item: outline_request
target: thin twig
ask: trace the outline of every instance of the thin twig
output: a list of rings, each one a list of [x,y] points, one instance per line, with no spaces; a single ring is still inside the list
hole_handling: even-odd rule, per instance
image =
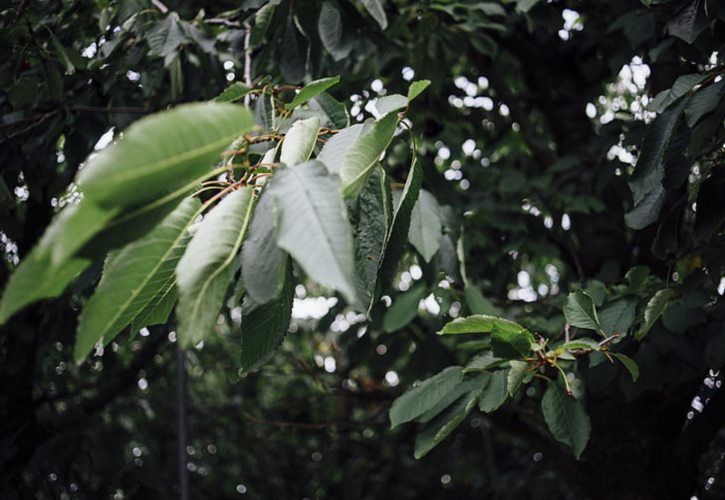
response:
[[[248,88],[252,88],[251,67],[251,53],[250,49],[251,27],[249,23],[246,20],[243,25],[245,30],[244,41],[244,83]],[[250,99],[250,94],[244,95],[244,105],[249,107]]]

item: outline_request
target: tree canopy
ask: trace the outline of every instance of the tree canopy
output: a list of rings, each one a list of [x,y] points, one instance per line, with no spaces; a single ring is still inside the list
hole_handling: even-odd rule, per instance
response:
[[[711,0],[574,1],[243,0],[239,1],[65,0],[0,2],[0,158],[1,324],[0,493],[4,498],[252,497],[257,498],[722,498],[725,399],[720,371],[725,364],[725,82],[725,3]]]

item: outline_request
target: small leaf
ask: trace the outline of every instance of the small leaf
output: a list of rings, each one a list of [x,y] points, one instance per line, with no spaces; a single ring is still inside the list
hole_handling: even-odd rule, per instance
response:
[[[316,144],[320,123],[319,118],[315,117],[296,121],[287,133],[282,144],[280,156],[280,161],[289,166],[293,166],[306,161],[310,158]]]
[[[397,331],[404,327],[418,315],[418,303],[422,300],[426,293],[426,289],[424,285],[418,284],[410,290],[398,296],[391,306],[387,310],[383,318],[383,330],[390,333]]]
[[[637,365],[634,360],[623,354],[619,353],[609,353],[613,356],[619,360],[630,374],[633,382],[636,382],[639,376],[639,369]]]
[[[512,360],[510,363],[510,369],[508,373],[506,389],[509,395],[513,397],[518,389],[526,378],[532,373],[529,370],[529,363],[522,361]]]
[[[542,410],[544,419],[551,434],[560,442],[570,447],[576,458],[579,459],[587,444],[591,433],[591,423],[582,402],[568,395],[560,382],[553,382],[548,385],[542,400]]]
[[[503,318],[483,315],[474,315],[462,318],[458,318],[446,324],[441,331],[438,332],[439,335],[452,334],[487,333],[493,332],[494,325],[505,331],[515,332],[525,330],[525,328],[517,323]]]
[[[176,310],[178,321],[178,337],[181,348],[188,348],[205,339],[214,328],[233,274],[233,262],[240,248],[250,222],[255,199],[251,188],[247,187],[235,191],[228,195],[208,213],[200,224],[176,268],[176,273],[179,299]]]
[[[415,99],[424,91],[429,87],[431,83],[430,80],[419,80],[412,83],[411,84],[408,90],[407,97],[408,103],[412,102]]]
[[[340,76],[336,76],[332,77],[329,77],[316,80],[308,84],[300,90],[290,103],[286,105],[287,110],[292,110],[300,106],[315,97],[321,94],[333,86],[339,83],[340,79]]]
[[[213,101],[222,103],[226,102],[229,103],[234,102],[239,100],[248,94],[251,90],[250,88],[240,82],[235,82],[229,86],[224,89]]]
[[[427,379],[417,386],[409,390],[393,402],[390,413],[391,430],[404,423],[414,420],[433,408],[462,381],[463,374],[461,366],[453,366],[445,369],[432,377]]]
[[[563,351],[580,350],[586,350],[599,351],[601,348],[600,344],[596,340],[589,338],[584,337],[569,341],[561,345],[559,349]]]
[[[603,308],[598,312],[599,321],[606,335],[609,336],[617,333],[621,335],[626,335],[634,320],[635,315],[636,301],[629,299],[620,299],[615,301]]]
[[[185,186],[207,172],[234,138],[250,130],[254,123],[251,113],[245,108],[227,103],[199,103],[184,105],[143,118],[126,129],[122,138],[90,158],[76,180],[87,197],[101,207],[130,207],[145,203]]]
[[[348,151],[340,168],[339,174],[341,178],[343,187],[343,193],[345,197],[355,197],[362,188],[368,176],[390,143],[396,130],[398,119],[396,113],[390,113],[377,121],[362,134]]]
[[[640,329],[636,335],[637,340],[641,340],[646,335],[666,309],[670,301],[675,295],[674,290],[670,288],[666,288],[657,292],[647,303],[644,314],[644,322]]]
[[[388,24],[387,17],[383,8],[379,0],[360,0],[368,12],[375,20],[383,31],[386,29]]]
[[[716,109],[719,104],[725,89],[725,81],[719,81],[708,86],[696,92],[688,102],[684,111],[688,127],[694,127],[701,118]]]
[[[406,97],[399,94],[390,94],[377,98],[375,104],[375,108],[380,116],[382,116],[395,111],[406,108],[408,105],[408,100]]]
[[[333,287],[339,291],[351,305],[356,303],[354,280],[353,247],[350,225],[345,214],[345,210],[340,194],[340,186],[336,177],[329,176],[323,164],[315,160],[291,168],[279,169],[270,182],[269,193],[273,199],[277,215],[277,245],[287,251],[313,280]]]
[[[578,290],[569,294],[563,309],[564,315],[568,323],[572,326],[593,330],[605,336],[606,335],[600,324],[595,305],[590,297],[584,291]]]
[[[250,301],[245,300],[243,307],[241,329],[241,367],[243,371],[247,371],[258,368],[267,362],[276,351],[284,339],[289,327],[294,297],[294,284],[290,259],[286,255],[283,267],[285,275],[280,295],[272,300],[262,305],[252,305]]]
[[[411,214],[409,234],[409,239],[411,243],[421,255],[426,262],[429,262],[438,250],[443,237],[443,222],[440,207],[434,196],[427,191],[421,189],[418,200]]]

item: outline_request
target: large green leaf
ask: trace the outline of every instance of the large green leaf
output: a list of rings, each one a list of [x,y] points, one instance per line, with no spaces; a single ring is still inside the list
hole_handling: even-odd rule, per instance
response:
[[[228,195],[208,213],[197,229],[184,254],[176,268],[176,275],[179,299],[176,311],[178,322],[178,337],[181,347],[187,348],[196,344],[207,336],[214,328],[233,274],[233,262],[240,248],[250,222],[255,199],[251,188],[247,187],[235,191]]]
[[[316,144],[320,123],[319,118],[315,117],[296,121],[287,133],[281,148],[280,161],[288,166],[292,166],[307,161],[310,157]]]
[[[559,441],[571,448],[577,460],[586,447],[591,431],[591,425],[589,417],[581,401],[567,395],[566,391],[559,382],[551,382],[548,386],[542,400],[542,410],[546,424],[553,436]]]
[[[491,413],[500,407],[508,398],[508,370],[498,370],[486,375],[488,379],[488,383],[482,388],[479,401],[479,409],[485,413]]]
[[[146,203],[182,187],[207,172],[234,138],[252,129],[254,119],[247,109],[237,105],[222,103],[197,103],[185,105],[144,118],[131,125],[117,142],[90,158],[78,177],[78,184],[88,198],[102,207],[133,207]]]
[[[505,359],[510,359],[525,358],[531,355],[533,347],[536,343],[533,334],[524,328],[516,329],[508,328],[507,324],[504,328],[494,323],[491,335],[491,345],[494,356]]]
[[[644,314],[644,321],[638,332],[636,333],[636,337],[639,341],[646,335],[668,306],[670,301],[674,296],[674,290],[670,288],[666,288],[657,292],[647,303]]]
[[[339,176],[341,177],[344,197],[353,197],[357,195],[364,185],[368,176],[390,143],[392,139],[397,126],[398,118],[396,113],[389,113],[376,122],[365,131],[349,149],[340,168]]]
[[[688,127],[694,127],[700,119],[707,114],[715,110],[719,104],[725,90],[725,81],[722,80],[712,84],[694,94],[687,104],[684,111]]]
[[[360,0],[368,12],[375,20],[379,25],[381,29],[386,30],[388,23],[387,18],[384,10],[379,0]]]
[[[255,209],[248,236],[242,247],[242,278],[248,295],[256,304],[264,304],[278,297],[285,280],[285,270],[284,266],[286,254],[277,245],[275,230],[274,204],[271,195],[265,190],[261,194]]]
[[[57,223],[50,226],[47,231],[49,239],[52,243],[51,256],[54,265],[59,265],[74,256],[81,248],[107,225],[119,211],[118,209],[103,209],[94,204],[91,200],[84,199],[78,204],[64,209],[57,217]]]
[[[344,29],[341,12],[336,2],[327,1],[322,4],[318,21],[318,30],[321,42],[324,47],[332,56],[335,61],[340,61],[349,55],[353,45],[352,43],[346,43]]]
[[[606,334],[601,326],[594,302],[591,297],[581,290],[578,290],[569,294],[563,309],[564,315],[568,323],[572,326],[593,330],[605,336]]]
[[[174,270],[185,249],[190,237],[188,227],[199,213],[200,201],[190,198],[185,201],[145,237],[125,247],[118,252],[107,266],[96,290],[85,306],[80,317],[74,353],[77,362],[82,361],[97,342],[108,343],[136,317],[159,293],[167,290],[174,282]]]
[[[409,234],[409,239],[411,243],[421,255],[426,262],[429,262],[438,250],[440,246],[443,236],[443,222],[440,207],[434,196],[426,190],[421,189],[417,202],[411,214]]]
[[[300,91],[286,107],[288,110],[292,110],[324,92],[341,81],[339,76],[335,76],[333,77],[329,77],[316,80],[308,84],[303,88]]]
[[[417,386],[412,388],[395,400],[390,410],[390,415],[391,428],[395,428],[404,423],[412,421],[421,416],[433,408],[461,383],[463,376],[462,367],[454,366],[445,369],[432,377],[427,379]]]
[[[166,284],[148,303],[137,315],[133,320],[131,324],[131,334],[133,335],[144,327],[167,323],[170,315],[173,310],[178,298],[176,287],[175,278],[170,283]]]
[[[404,327],[414,319],[418,312],[418,305],[420,301],[425,296],[426,290],[424,284],[418,284],[410,290],[398,296],[383,317],[383,330],[387,332],[393,332],[399,330]]]
[[[337,177],[330,176],[322,163],[315,161],[311,161],[292,168],[279,169],[270,183],[269,192],[274,201],[277,217],[277,244],[293,257],[313,280],[332,286],[340,292],[350,304],[356,303],[354,279],[353,248],[351,230],[340,193],[340,185]]]
[[[241,369],[246,371],[258,368],[268,361],[283,341],[289,326],[294,297],[294,282],[292,274],[292,267],[289,257],[285,256],[285,260],[282,264],[285,273],[282,287],[279,296],[270,301],[260,305],[246,299],[243,306],[241,330]]]

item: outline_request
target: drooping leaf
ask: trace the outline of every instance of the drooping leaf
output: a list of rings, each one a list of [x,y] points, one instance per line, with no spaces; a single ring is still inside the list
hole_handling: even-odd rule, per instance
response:
[[[510,397],[513,397],[526,378],[532,374],[529,371],[529,364],[523,361],[513,360],[510,363],[510,370],[508,371],[506,389]]]
[[[332,56],[335,61],[340,61],[349,55],[353,45],[352,43],[345,43],[343,20],[338,5],[334,2],[327,1],[322,4],[318,21],[318,30],[321,42],[324,47]]]
[[[319,118],[315,117],[296,121],[287,133],[281,148],[280,161],[288,166],[292,166],[307,161],[310,157],[314,149],[316,143],[319,130]]]
[[[644,322],[637,333],[636,337],[639,341],[646,335],[655,323],[664,312],[670,301],[674,296],[674,290],[670,288],[666,288],[657,292],[647,303],[644,314]]]
[[[412,102],[415,99],[424,91],[429,87],[431,83],[430,80],[420,80],[412,82],[409,88],[407,94],[408,103]]]
[[[194,234],[176,268],[176,274],[179,300],[176,310],[178,321],[178,338],[182,348],[188,348],[203,340],[214,328],[233,274],[233,262],[240,248],[250,222],[255,199],[251,188],[247,187],[235,191],[228,195],[208,213]]]
[[[627,333],[634,320],[636,304],[635,300],[623,298],[609,304],[598,312],[599,322],[607,336],[617,333],[624,336]]]
[[[421,255],[426,262],[429,262],[438,250],[443,236],[443,222],[440,207],[434,196],[427,191],[421,189],[418,200],[411,214],[409,234],[409,239],[411,243]]]
[[[383,31],[386,29],[388,24],[387,17],[380,1],[381,0],[360,0],[368,12],[375,20]]]
[[[285,273],[282,288],[279,295],[272,300],[261,305],[252,305],[250,301],[245,301],[242,313],[241,336],[241,369],[246,371],[258,368],[267,362],[282,343],[289,327],[294,297],[294,284],[289,257],[285,256],[282,265]]]
[[[198,200],[190,198],[186,200],[145,237],[121,249],[107,266],[96,290],[85,306],[80,317],[74,352],[74,356],[77,362],[81,362],[97,342],[108,343],[121,331],[161,292],[174,283],[174,270],[185,249],[190,237],[188,227],[198,214],[200,204]]]
[[[636,363],[632,359],[625,355],[620,353],[611,353],[611,355],[618,359],[630,374],[633,382],[636,382],[639,376],[639,369]]]
[[[462,396],[453,404],[430,421],[426,425],[418,434],[416,438],[414,455],[416,459],[422,458],[449,435],[456,428],[462,423],[475,406],[479,396],[473,391]]]
[[[593,330],[603,335],[606,335],[600,323],[596,308],[591,297],[581,290],[578,290],[569,294],[563,309],[564,315],[568,323],[572,326]]]
[[[303,88],[299,92],[286,107],[288,110],[292,110],[300,106],[315,97],[321,94],[341,81],[339,76],[335,76],[333,77],[329,77],[316,80],[308,84]]]
[[[494,315],[498,313],[498,309],[487,299],[483,295],[478,289],[472,286],[466,286],[464,293],[467,305],[472,313],[486,315]]]
[[[277,2],[269,2],[258,10],[255,15],[255,21],[250,34],[249,42],[249,46],[253,48],[257,47],[263,43],[270,25],[275,13]]]
[[[414,420],[433,408],[462,381],[463,374],[461,366],[453,366],[447,368],[408,391],[394,401],[389,413],[392,430],[404,423]]]
[[[385,240],[392,218],[392,202],[388,185],[386,172],[380,167],[376,167],[365,186],[356,199],[348,199],[347,204],[349,218],[352,228],[355,259],[356,281],[356,289],[363,311],[368,309],[375,294],[378,276],[378,271],[383,255]],[[416,305],[414,312],[418,310]]]
[[[78,183],[87,197],[101,207],[134,207],[177,190],[210,171],[211,167],[234,138],[252,129],[253,121],[251,113],[243,107],[224,103],[197,103],[184,105],[141,119],[129,127],[119,141],[90,158],[78,177]]]
[[[547,388],[542,399],[542,410],[544,419],[551,434],[560,442],[568,446],[573,452],[575,457],[579,459],[587,445],[591,431],[591,423],[582,402],[567,395],[566,391],[559,382],[553,382],[548,384]]]
[[[292,83],[296,83],[300,82],[304,79],[307,72],[307,66],[310,46],[308,40],[299,30],[293,15],[290,15],[287,20],[283,34],[282,44],[278,48],[280,54],[279,58],[281,71],[285,81]]]
[[[175,281],[174,280],[159,291],[138,314],[133,320],[131,324],[131,333],[134,334],[144,327],[167,323],[170,315],[173,310],[178,298]]]
[[[404,188],[400,197],[400,201],[394,211],[392,226],[386,238],[383,261],[380,266],[378,291],[384,290],[392,283],[398,263],[404,254],[409,232],[411,214],[418,198],[422,181],[422,169],[418,161],[414,160],[409,171]]]
[[[362,188],[370,173],[391,141],[397,125],[397,117],[396,113],[390,113],[377,121],[365,131],[349,149],[340,168],[339,174],[341,178],[343,187],[343,193],[345,197],[355,197]]]
[[[276,244],[274,205],[271,195],[265,190],[261,194],[254,212],[248,235],[242,247],[242,277],[247,293],[256,304],[264,304],[278,297],[285,281],[285,269],[284,265],[286,255]]]
[[[340,194],[340,184],[336,177],[329,176],[323,164],[317,161],[311,161],[292,168],[279,169],[270,183],[269,192],[274,201],[277,215],[277,244],[292,256],[312,279],[331,286],[340,291],[347,301],[352,304],[356,303],[354,281],[353,247],[350,225],[345,214],[345,210]]]

